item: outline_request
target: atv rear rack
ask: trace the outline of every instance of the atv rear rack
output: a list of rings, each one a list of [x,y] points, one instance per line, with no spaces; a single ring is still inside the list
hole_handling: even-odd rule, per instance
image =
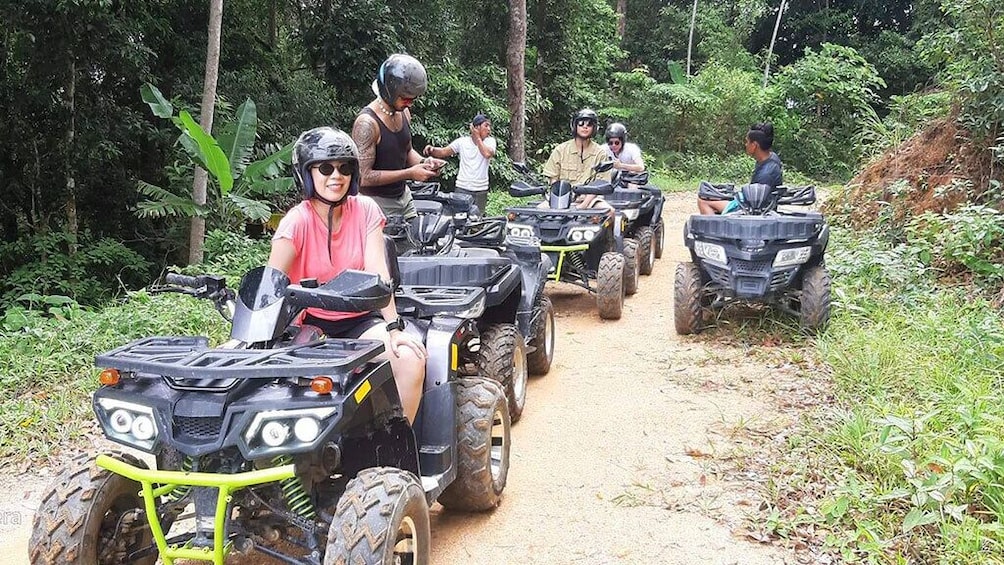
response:
[[[397,288],[395,296],[395,305],[400,313],[414,315],[420,318],[428,318],[440,314],[464,314],[479,306],[484,307],[485,290],[480,287],[454,287],[403,285]]]
[[[96,357],[95,365],[125,372],[146,373],[178,378],[213,379],[233,378],[238,379],[281,378],[303,376],[309,377],[352,370],[373,359],[384,351],[383,343],[371,340],[329,339],[275,349],[233,349],[209,348],[207,337],[148,337],[137,340]]]

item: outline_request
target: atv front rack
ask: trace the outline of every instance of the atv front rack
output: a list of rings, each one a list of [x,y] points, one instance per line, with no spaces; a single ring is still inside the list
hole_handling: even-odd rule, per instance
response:
[[[148,337],[137,340],[96,357],[94,365],[126,372],[149,373],[176,378],[207,379],[255,379],[309,376],[349,371],[373,359],[385,350],[382,342],[370,340],[338,339],[325,339],[305,344],[274,349],[225,349],[208,347],[208,339],[204,337]]]

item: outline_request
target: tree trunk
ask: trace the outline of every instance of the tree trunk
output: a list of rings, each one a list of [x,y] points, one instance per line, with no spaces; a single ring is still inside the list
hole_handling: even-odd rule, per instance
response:
[[[223,0],[210,0],[208,40],[204,88],[201,109],[200,125],[206,133],[211,134],[217,86],[222,22]],[[204,257],[205,219],[197,216],[192,218],[189,246],[189,264],[201,263]],[[208,173],[200,167],[196,167],[193,189],[193,201],[201,206],[207,203],[207,189]]]
[[[763,88],[766,88],[768,83],[770,67],[773,49],[777,36],[782,16],[786,6],[786,0],[781,0],[781,2],[771,39],[766,59],[763,83]]]
[[[617,0],[616,11],[618,20],[617,25],[617,31],[619,39],[623,40],[625,32],[626,20],[626,0]]]
[[[694,0],[690,25],[690,29],[688,43],[686,73],[689,78],[691,75],[691,69],[692,53],[693,39],[695,27],[698,2],[698,0]]]
[[[514,162],[526,162],[525,142],[526,114],[525,55],[527,36],[527,23],[526,0],[510,0],[510,18],[506,54],[508,107],[510,114],[510,137],[508,145],[509,155]]]
[[[63,103],[67,113],[67,119],[64,143],[64,157],[65,191],[66,231],[69,236],[68,255],[73,256],[78,250],[78,219],[76,201],[75,179],[73,166],[75,159],[74,143],[75,139],[75,56],[72,50],[68,53],[69,61],[69,72],[66,83]]]

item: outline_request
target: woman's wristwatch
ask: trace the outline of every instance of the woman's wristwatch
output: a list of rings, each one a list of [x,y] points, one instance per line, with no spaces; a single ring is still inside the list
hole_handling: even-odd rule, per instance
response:
[[[389,332],[395,330],[399,330],[403,331],[405,328],[405,323],[404,319],[399,315],[394,321],[390,322],[386,325],[386,331]]]

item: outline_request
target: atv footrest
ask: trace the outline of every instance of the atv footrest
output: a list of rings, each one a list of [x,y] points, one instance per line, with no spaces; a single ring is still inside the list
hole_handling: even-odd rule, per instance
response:
[[[351,370],[367,362],[384,351],[382,342],[372,340],[328,339],[277,349],[220,349],[208,347],[208,339],[204,337],[149,337],[137,340],[96,357],[95,364],[100,367],[113,368],[126,372],[152,373],[169,377],[201,379],[310,377]]]
[[[449,469],[451,462],[450,452],[448,446],[444,445],[422,445],[419,451],[419,462],[423,475],[434,475],[444,473]]]

